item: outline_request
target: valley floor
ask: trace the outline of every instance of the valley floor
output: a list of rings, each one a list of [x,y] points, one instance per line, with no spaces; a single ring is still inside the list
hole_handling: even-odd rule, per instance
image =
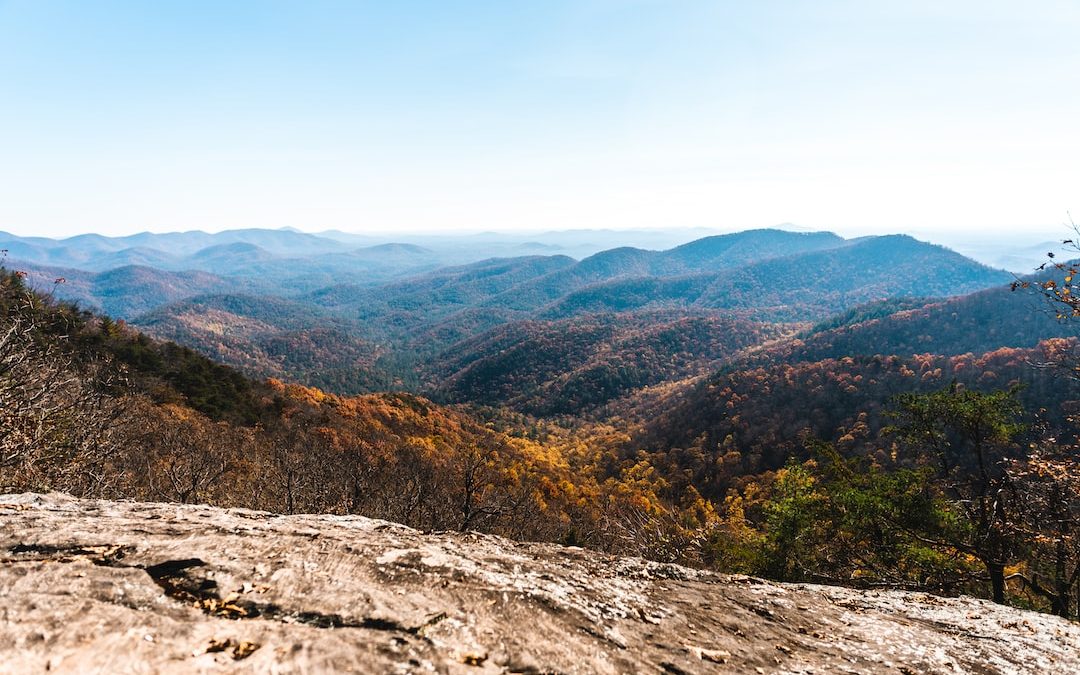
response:
[[[869,592],[822,586],[779,584],[551,545],[515,543],[495,536],[451,533],[423,534],[400,525],[358,517],[273,514],[198,506],[81,500],[59,495],[24,494],[0,496],[0,672],[196,672],[695,673],[699,672],[868,673],[1080,673],[1080,624],[978,600],[893,591]]]

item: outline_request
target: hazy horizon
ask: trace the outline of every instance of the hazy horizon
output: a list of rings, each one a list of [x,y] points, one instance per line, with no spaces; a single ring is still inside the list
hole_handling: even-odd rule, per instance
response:
[[[1019,245],[1036,246],[1048,243],[1060,243],[1063,239],[1076,238],[1070,222],[1064,221],[1057,225],[1037,228],[1021,226],[991,232],[975,232],[960,230],[933,230],[917,228],[856,228],[814,227],[791,223],[766,224],[741,228],[727,228],[719,226],[617,227],[562,227],[517,229],[497,228],[457,230],[390,228],[355,229],[282,226],[278,227],[247,226],[243,227],[224,227],[128,228],[122,231],[107,232],[94,229],[78,230],[55,235],[39,234],[34,231],[0,227],[0,231],[24,238],[41,237],[58,241],[88,235],[100,235],[116,239],[146,234],[206,233],[211,234],[242,230],[291,231],[315,235],[340,234],[388,241],[430,238],[465,238],[486,235],[497,237],[520,238],[552,236],[575,233],[640,234],[681,234],[693,237],[701,237],[764,229],[772,229],[796,232],[831,232],[846,238],[899,234],[908,235],[918,239],[951,247],[976,250],[982,247],[995,249]]]

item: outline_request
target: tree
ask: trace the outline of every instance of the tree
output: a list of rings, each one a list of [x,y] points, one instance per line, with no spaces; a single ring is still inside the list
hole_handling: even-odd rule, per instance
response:
[[[741,494],[729,496],[710,551],[738,571],[777,579],[876,587],[913,588],[950,592],[967,584],[972,578],[972,567],[954,547],[927,540],[942,531],[950,516],[949,504],[937,495],[931,484],[931,471],[924,468],[880,468],[863,457],[843,458],[833,445],[810,439],[807,444],[816,457],[801,464],[791,461],[785,468],[746,484]]]
[[[113,392],[123,389],[123,377],[107,359],[80,357],[67,339],[64,323],[69,317],[27,289],[19,276],[0,269],[0,488],[7,490],[63,490],[86,496],[108,494],[115,478],[107,470],[107,461],[120,445],[117,422],[124,413],[124,402]]]
[[[143,409],[142,418],[146,427],[140,443],[146,451],[147,473],[150,490],[156,497],[186,503],[208,502],[230,469],[229,457],[234,436],[225,424],[214,423],[192,411],[174,406],[166,406],[160,409],[152,406]]]
[[[1016,438],[1024,428],[1018,421],[1022,410],[1016,397],[1017,389],[984,393],[961,388],[954,384],[944,389],[926,394],[901,394],[892,413],[895,423],[891,429],[915,455],[914,459],[928,463],[936,468],[938,486],[955,507],[959,520],[927,540],[951,546],[978,559],[984,566],[990,581],[994,602],[1005,603],[1005,568],[1016,558],[1019,540],[1017,532],[1020,504],[1017,486],[1007,468],[1006,460],[1017,454]]]
[[[820,552],[821,535],[828,523],[828,501],[826,496],[819,488],[811,467],[792,464],[777,472],[773,497],[764,507],[764,540],[763,573],[770,578],[786,580],[799,580],[811,575],[814,565],[812,561]]]
[[[1055,252],[1051,251],[1046,254],[1046,260],[1034,270],[1034,275],[1026,278],[1016,278],[1011,285],[1011,291],[1023,290],[1028,291],[1033,290],[1046,302],[1046,306],[1055,318],[1062,322],[1076,321],[1080,316],[1080,260],[1059,260]],[[1052,360],[1045,365],[1060,368],[1075,378],[1080,378],[1080,356],[1077,352],[1077,343],[1071,344],[1059,344],[1052,355]],[[1076,237],[1062,240],[1061,244],[1067,253],[1080,254],[1080,226],[1070,220],[1070,226]]]
[[[1049,603],[1051,612],[1065,618],[1071,615],[1071,598],[1080,582],[1080,469],[1076,462],[1077,447],[1049,442],[1036,447],[1025,459],[1012,462],[1008,469],[1024,500],[1023,518],[1019,526],[1029,545],[1026,569],[1010,576],[1020,580],[1024,587]],[[1075,613],[1080,616],[1080,603]]]
[[[1080,270],[1080,265],[1076,260],[1070,261],[1059,260],[1053,251],[1046,253],[1046,260],[1034,270],[1036,274],[1044,279],[1016,279],[1011,285],[1012,291],[1034,288],[1048,301],[1056,316],[1062,320],[1080,318],[1080,279],[1076,278]],[[1060,241],[1066,251],[1080,254],[1080,226],[1070,220],[1070,227],[1078,236]],[[1042,273],[1050,272],[1049,276]]]

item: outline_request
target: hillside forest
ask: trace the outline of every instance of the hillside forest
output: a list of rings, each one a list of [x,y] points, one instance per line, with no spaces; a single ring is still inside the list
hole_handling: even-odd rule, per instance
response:
[[[615,247],[576,257],[538,250],[473,260],[456,250],[381,244],[378,252],[286,231],[250,231],[226,235],[145,235],[136,244],[105,238],[82,242],[0,239],[7,250],[0,276],[0,487],[4,492],[61,491],[85,497],[210,504],[287,513],[361,514],[428,530],[477,530],[521,540],[547,541],[782,580],[974,595],[1070,617],[1080,616],[1080,367],[1074,266],[1052,259],[1020,278],[906,236],[843,239],[832,234],[759,230],[699,239],[662,250]]]

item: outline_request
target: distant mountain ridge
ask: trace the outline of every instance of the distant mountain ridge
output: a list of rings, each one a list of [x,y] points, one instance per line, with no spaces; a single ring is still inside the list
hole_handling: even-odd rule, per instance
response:
[[[37,256],[45,256],[58,263],[61,257],[78,255],[67,260],[68,264],[84,259],[91,262],[93,256],[105,253],[115,253],[130,249],[154,250],[173,256],[186,257],[208,248],[231,244],[249,244],[258,246],[275,254],[293,256],[332,252],[343,248],[342,244],[335,240],[292,230],[275,230],[251,228],[209,233],[197,230],[184,232],[158,233],[146,232],[127,236],[111,237],[94,234],[79,235],[59,240],[40,237],[21,237],[5,232],[0,232],[0,247],[7,248],[12,256],[35,262],[46,262]]]
[[[141,265],[124,265],[100,273],[71,268],[29,264],[19,261],[7,261],[8,265],[25,273],[31,286],[68,301],[78,303],[81,307],[120,318],[137,316],[173,302],[177,302],[196,295],[218,292],[227,287],[225,278],[202,271],[172,272]]]
[[[333,297],[333,308],[347,312],[354,306],[364,318],[372,317],[372,307],[424,308],[427,316],[444,316],[467,305],[522,313],[538,312],[554,319],[588,311],[619,311],[650,306],[688,306],[747,310],[770,306],[806,305],[811,291],[804,288],[825,280],[831,297],[817,299],[812,317],[799,317],[789,308],[782,320],[819,318],[866,301],[903,294],[960,294],[1009,281],[1009,275],[967,259],[947,249],[904,237],[845,240],[831,233],[794,233],[775,230],[757,230],[706,238],[663,252],[624,247],[605,251],[579,261],[560,256],[496,259],[450,268],[376,287],[330,288],[320,290],[314,299]],[[794,281],[803,284],[787,291]]]
[[[894,297],[964,294],[1010,281],[1010,274],[981,265],[950,250],[900,235],[842,241],[840,246],[809,250],[759,260],[711,274],[703,273],[671,278],[633,277],[584,288],[568,294],[544,309],[544,315],[553,318],[589,311],[625,310],[653,306],[689,306],[737,311],[760,319],[788,321],[817,320],[865,302]]]
[[[63,267],[91,272],[102,272],[126,265],[142,265],[170,272],[199,271],[259,281],[271,280],[278,285],[278,293],[291,294],[304,292],[342,280],[370,282],[435,268],[445,263],[439,253],[408,244],[356,247],[337,240],[289,230],[246,229],[226,231],[214,234],[198,231],[159,234],[147,233],[114,238],[97,235],[85,235],[59,240],[36,237],[22,237],[0,232],[0,250],[5,250],[7,259],[31,266]]]
[[[626,243],[650,249],[666,249],[712,233],[704,228],[679,228],[635,231],[595,230],[554,231],[536,234],[486,233],[465,235],[372,233],[360,234],[332,231],[311,234],[292,228],[271,229],[247,228],[210,233],[198,230],[162,233],[145,232],[133,235],[110,237],[97,234],[85,234],[61,239],[0,233],[0,249],[8,251],[8,257],[39,265],[70,267],[90,271],[102,271],[126,264],[144,264],[174,271],[189,269],[217,272],[202,265],[198,254],[205,249],[231,244],[251,244],[265,250],[276,259],[292,262],[280,267],[311,265],[318,259],[321,266],[340,274],[349,274],[352,254],[368,260],[367,280],[388,278],[387,271],[371,265],[373,255],[410,253],[417,257],[413,265],[396,272],[415,272],[447,265],[465,264],[493,257],[507,257],[530,253],[561,254],[581,258]],[[336,265],[325,256],[343,256]],[[400,267],[403,260],[393,261]]]
[[[845,239],[832,233],[760,229],[705,237],[659,251],[622,245],[578,260],[561,254],[495,257],[459,265],[439,265],[442,253],[413,243],[385,243],[349,248],[351,244],[291,231],[244,230],[212,235],[197,232],[110,239],[92,235],[45,245],[50,240],[28,239],[17,243],[72,257],[71,248],[105,251],[100,260],[155,257],[146,244],[172,243],[172,264],[189,266],[183,271],[127,265],[106,272],[27,263],[33,285],[128,320],[152,334],[194,347],[251,375],[291,379],[350,394],[396,387],[440,392],[452,400],[493,401],[493,392],[528,383],[515,405],[534,411],[568,412],[578,405],[597,406],[642,387],[700,374],[719,359],[779,335],[769,324],[799,324],[800,328],[870,302],[907,297],[960,295],[1006,283],[1012,278],[944,248],[899,235]],[[517,336],[538,353],[521,360],[497,352],[516,326],[529,328]],[[279,257],[285,247],[290,254],[322,249],[326,252],[308,257]],[[443,368],[468,353],[475,365]],[[490,386],[475,383],[478,372],[488,373]],[[710,331],[730,332],[730,340],[710,336]],[[431,389],[437,378],[450,378],[445,385]],[[55,276],[68,280],[54,287]]]

